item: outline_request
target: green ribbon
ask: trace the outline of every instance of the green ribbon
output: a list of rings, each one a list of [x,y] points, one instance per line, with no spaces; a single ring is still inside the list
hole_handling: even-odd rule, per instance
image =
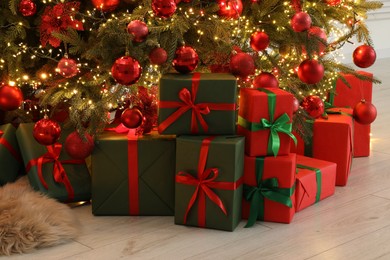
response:
[[[292,123],[289,123],[290,119],[286,112],[279,117],[275,121],[274,118],[276,103],[276,94],[266,89],[259,88],[258,90],[266,93],[268,98],[269,120],[262,118],[259,123],[255,122],[251,122],[240,116],[238,118],[238,124],[243,127],[250,131],[257,131],[269,129],[270,133],[268,144],[267,153],[277,156],[278,152],[280,148],[280,142],[279,133],[284,133],[294,140],[295,145],[297,145],[297,140],[295,136],[291,133],[292,129]]]
[[[322,181],[321,170],[317,168],[312,167],[300,164],[297,164],[297,168],[302,169],[307,169],[313,171],[315,171],[316,175],[317,188],[316,197],[315,203],[316,203],[321,200],[320,199],[322,188]]]
[[[264,157],[257,157],[255,164],[255,170],[257,185],[257,187],[251,186],[244,184],[244,198],[250,202],[250,209],[248,221],[245,227],[250,227],[255,224],[256,220],[264,220],[264,198],[277,202],[292,208],[293,204],[291,198],[290,198],[294,192],[295,188],[295,185],[290,188],[279,188],[279,186],[277,178],[271,178],[263,180],[262,179],[264,168]]]

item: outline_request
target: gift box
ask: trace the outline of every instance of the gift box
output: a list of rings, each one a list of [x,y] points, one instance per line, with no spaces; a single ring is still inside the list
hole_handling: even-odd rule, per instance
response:
[[[62,146],[67,136],[72,131],[63,130],[58,143],[50,146],[45,146],[40,144],[34,139],[33,134],[34,123],[20,124],[16,132],[17,139],[19,144],[23,160],[25,165],[28,178],[31,185],[34,189],[43,193],[50,197],[62,202],[68,202],[85,201],[90,200],[91,194],[91,178],[84,160],[77,160],[70,158],[62,148]]]
[[[138,136],[127,134],[122,134],[111,132],[103,132],[96,141],[95,149],[92,155],[92,210],[94,215],[174,215],[174,189],[175,167],[175,136],[161,136],[155,133],[143,136]]]
[[[313,134],[308,143],[305,143],[299,136],[296,149],[291,149],[298,154],[335,163],[337,164],[336,179],[336,186],[346,186],[351,167],[353,152],[353,125],[352,110],[347,108],[335,108],[328,111],[328,118],[320,118],[307,121],[307,126],[312,129]]]
[[[159,133],[164,134],[234,134],[236,131],[236,109],[237,87],[236,78],[230,74],[210,74],[212,73],[176,74],[164,74],[160,80],[158,127]]]
[[[242,215],[244,219],[249,219],[245,227],[249,227],[255,224],[256,220],[284,223],[290,223],[295,213],[294,203],[295,205],[295,184],[296,154],[290,153],[291,154],[275,157],[271,156],[265,157],[257,157],[245,156],[244,167],[244,190],[242,206],[243,210]]]
[[[245,153],[250,156],[284,155],[289,154],[291,138],[295,141],[295,137],[291,134],[292,122],[293,95],[285,91],[278,89],[265,89],[261,88],[257,89],[242,88],[240,91],[240,99],[238,123],[238,133],[245,136]]]
[[[16,137],[16,129],[10,124],[0,125],[0,186],[5,184],[9,182],[12,182],[16,180],[18,176],[24,172],[23,167],[23,162],[20,155],[20,152]]]
[[[244,148],[244,138],[236,136],[216,136],[212,137],[192,136],[182,136],[177,139],[176,165],[175,204],[175,224],[186,225],[232,231],[236,228],[241,219],[242,183]]]
[[[296,178],[295,203],[296,201],[295,208],[296,212],[308,207],[334,194],[335,190],[336,164],[334,163],[316,159],[299,155],[297,155],[297,171]]]
[[[329,100],[331,104],[336,107],[349,107],[353,109],[356,105],[358,103],[363,99],[371,103],[372,101],[372,82],[366,80],[362,80],[357,78],[353,75],[347,74],[348,75],[343,75],[344,79],[348,82],[350,86],[347,86],[340,77],[336,83],[335,88],[329,95]],[[364,157],[370,155],[370,139],[371,125],[364,125],[354,121],[354,136],[353,140],[354,144],[354,157]],[[373,77],[372,73],[360,71],[357,72],[364,76],[371,78]]]

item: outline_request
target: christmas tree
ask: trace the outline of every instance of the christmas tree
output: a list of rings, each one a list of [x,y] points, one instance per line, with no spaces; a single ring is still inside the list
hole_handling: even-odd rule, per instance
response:
[[[122,116],[124,123],[142,133],[148,132],[156,125],[157,103],[157,88],[161,74],[173,71],[188,73],[193,71],[218,73],[223,72],[231,73],[237,77],[240,87],[278,87],[294,94],[299,111],[294,118],[296,126],[307,116],[314,116],[308,111],[298,107],[299,102],[310,96],[317,96],[324,100],[341,73],[353,74],[364,80],[380,81],[356,73],[354,68],[340,63],[339,50],[346,44],[355,43],[359,46],[354,54],[354,61],[357,66],[365,68],[373,64],[376,56],[365,20],[369,11],[379,9],[383,4],[378,1],[352,0],[294,0],[290,1],[272,0],[101,0],[82,1],[52,0],[9,0],[0,2],[0,74],[3,85],[0,89],[0,123],[37,121],[47,114],[52,120],[63,121],[80,130],[94,134],[104,129],[110,120],[108,114],[120,116],[123,110],[130,107]]]

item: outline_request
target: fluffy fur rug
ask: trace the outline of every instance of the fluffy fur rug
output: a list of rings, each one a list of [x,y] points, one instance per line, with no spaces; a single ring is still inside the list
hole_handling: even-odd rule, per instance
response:
[[[64,243],[77,236],[79,228],[79,224],[71,209],[67,206],[45,196],[33,190],[28,183],[27,178],[24,177],[14,183],[8,184],[0,188],[0,255],[8,255],[18,253],[25,253],[37,248],[47,247]]]

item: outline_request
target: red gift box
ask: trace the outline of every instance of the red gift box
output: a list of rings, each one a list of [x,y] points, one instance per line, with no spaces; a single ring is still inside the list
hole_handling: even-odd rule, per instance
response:
[[[336,179],[336,186],[346,186],[352,162],[353,148],[353,120],[351,114],[352,110],[347,108],[334,108],[332,111],[339,114],[328,114],[328,118],[319,118],[312,121],[308,121],[308,126],[312,127],[313,135],[308,144],[305,144],[301,138],[296,135],[298,142],[296,149],[292,148],[291,151],[294,151],[299,154],[318,159],[336,163],[337,164]]]
[[[297,155],[297,172],[296,176],[295,205],[296,212],[297,212],[326,198],[334,194],[335,190],[336,164],[334,163],[316,159],[299,155]]]
[[[347,74],[342,76],[347,80],[350,85],[350,87],[345,84],[341,79],[338,79],[335,88],[335,93],[330,93],[330,102],[333,106],[340,107],[350,107],[353,109],[357,103],[358,103],[363,99],[371,103],[372,101],[372,82],[356,78],[354,75]],[[363,125],[355,121],[354,124],[354,157],[364,157],[370,155],[370,137],[371,125]],[[372,73],[367,72],[359,71],[360,74],[371,78],[373,77]]]
[[[291,133],[291,128],[293,101],[293,95],[285,91],[278,89],[256,89],[242,88],[240,91],[240,101],[238,123],[238,133],[245,136],[245,153],[250,156],[287,155],[290,149],[290,140],[295,137]]]
[[[242,215],[244,219],[248,219],[247,227],[253,225],[255,220],[260,220],[284,223],[290,223],[295,213],[295,196],[294,192],[295,188],[295,184],[296,154],[291,153],[287,155],[274,157],[255,157],[245,156],[244,163],[244,197],[242,206],[243,210]]]

